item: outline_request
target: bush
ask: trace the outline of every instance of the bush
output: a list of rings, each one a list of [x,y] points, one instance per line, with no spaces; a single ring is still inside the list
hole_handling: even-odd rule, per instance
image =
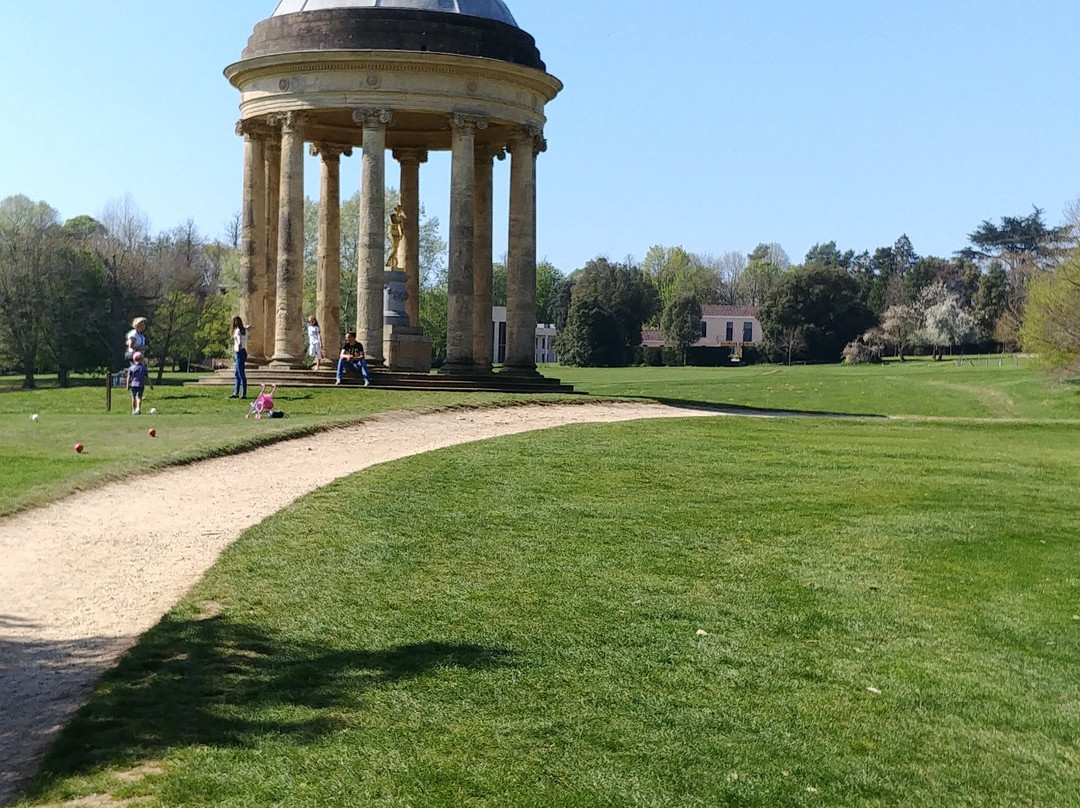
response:
[[[844,364],[880,364],[882,360],[882,353],[880,347],[868,345],[860,340],[854,340],[846,345],[842,352]]]

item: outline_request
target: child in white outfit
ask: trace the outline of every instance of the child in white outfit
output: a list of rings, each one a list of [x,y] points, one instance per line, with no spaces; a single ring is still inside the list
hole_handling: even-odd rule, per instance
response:
[[[313,368],[318,370],[323,359],[320,327],[315,316],[309,316],[307,326],[309,345],[309,354],[313,356],[315,360]]]

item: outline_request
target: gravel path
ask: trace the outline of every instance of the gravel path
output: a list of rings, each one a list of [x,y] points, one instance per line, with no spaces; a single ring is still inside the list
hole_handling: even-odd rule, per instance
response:
[[[570,424],[718,414],[657,405],[582,404],[451,412],[424,415],[388,414],[355,426],[110,484],[0,521],[0,807],[12,803],[20,781],[32,774],[52,739],[91,692],[95,681],[178,601],[239,535],[305,494],[376,464],[463,443]]]

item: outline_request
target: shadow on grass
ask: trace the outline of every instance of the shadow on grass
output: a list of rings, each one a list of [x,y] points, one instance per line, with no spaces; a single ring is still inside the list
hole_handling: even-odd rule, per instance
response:
[[[30,775],[48,745],[56,737],[56,728],[68,720],[76,707],[91,694],[94,683],[133,638],[94,637],[75,641],[43,641],[26,639],[25,631],[36,628],[35,624],[14,616],[0,615],[0,806],[12,805],[22,779]]]
[[[174,748],[195,745],[226,747],[248,747],[267,734],[290,736],[296,743],[309,743],[349,725],[365,692],[450,668],[480,670],[509,665],[511,652],[474,645],[424,642],[381,649],[339,648],[329,649],[313,644],[276,638],[257,628],[232,622],[221,615],[205,619],[183,620],[170,615],[142,639],[101,682],[92,700],[75,715],[47,756],[39,777],[30,785],[30,795],[40,794],[58,779],[83,774],[102,767],[128,766],[162,756]]]
[[[703,411],[735,414],[747,416],[778,417],[854,418],[866,418],[887,419],[886,415],[871,413],[838,412],[821,410],[803,410],[787,408],[773,408],[757,407],[733,404],[721,404],[714,402],[646,395],[620,395],[621,399],[649,401],[673,407],[695,411]]]

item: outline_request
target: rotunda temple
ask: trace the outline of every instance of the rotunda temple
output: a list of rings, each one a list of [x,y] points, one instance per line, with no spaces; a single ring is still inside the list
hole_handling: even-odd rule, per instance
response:
[[[274,369],[298,369],[304,362],[303,266],[304,244],[304,148],[321,158],[316,315],[331,344],[341,324],[341,227],[358,228],[356,331],[371,364],[397,370],[424,370],[430,367],[430,341],[419,329],[419,232],[421,167],[433,150],[451,152],[446,374],[463,376],[489,373],[492,366],[491,314],[493,218],[493,160],[509,157],[508,265],[506,375],[535,375],[536,158],[544,149],[545,108],[563,86],[548,72],[532,37],[519,27],[503,0],[282,0],[270,17],[257,24],[239,60],[224,72],[241,94],[239,131],[245,142],[239,315],[252,326],[249,341],[250,361]],[[356,153],[362,161],[360,221],[340,222],[340,160]],[[387,152],[398,165],[400,194],[393,248],[388,261],[384,220]]]

